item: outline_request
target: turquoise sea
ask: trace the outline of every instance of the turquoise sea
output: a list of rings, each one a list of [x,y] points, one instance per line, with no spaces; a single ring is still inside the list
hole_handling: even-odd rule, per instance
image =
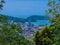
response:
[[[39,25],[50,25],[50,22],[47,20],[39,20],[41,21],[32,22],[32,24]]]

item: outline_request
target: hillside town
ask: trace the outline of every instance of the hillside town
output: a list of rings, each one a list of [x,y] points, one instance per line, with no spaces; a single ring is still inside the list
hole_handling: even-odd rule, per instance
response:
[[[21,27],[23,30],[23,34],[22,35],[26,38],[30,39],[34,38],[34,34],[35,36],[36,31],[40,31],[44,26],[45,25],[37,25],[39,24],[35,25],[30,22],[25,22],[27,23],[22,24],[24,23],[21,23]]]

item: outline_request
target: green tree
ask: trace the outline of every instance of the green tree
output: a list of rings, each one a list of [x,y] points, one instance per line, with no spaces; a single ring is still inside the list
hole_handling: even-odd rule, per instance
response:
[[[37,31],[35,35],[34,39],[33,39],[36,45],[42,45],[42,41],[40,39],[41,35],[39,31]]]
[[[36,32],[34,40],[36,44],[37,45],[52,45],[53,40],[52,35],[53,37],[52,33],[53,35],[53,29],[55,28],[50,27],[50,28],[46,26],[39,32]],[[50,31],[50,29],[51,29],[51,30]]]
[[[0,10],[1,10],[5,2],[4,0],[0,0]]]
[[[13,22],[11,23],[12,22],[8,22],[8,20],[7,16],[1,15],[0,16],[0,45],[29,45],[29,40],[25,39],[21,34],[22,34],[22,29],[20,25],[21,24],[17,24]]]
[[[56,45],[60,45],[60,0],[49,0],[48,4],[49,8],[47,12],[47,15],[51,23],[51,25],[53,25],[55,27],[54,32],[55,36],[54,34],[54,40],[53,41],[54,43],[52,44]]]
[[[37,38],[37,40],[40,39],[39,42],[41,42],[42,41],[42,45],[60,45],[60,0],[49,0],[48,5],[49,7],[48,10],[46,14],[47,14],[47,16],[50,22],[51,22],[51,24],[48,29],[48,27],[46,28],[46,27],[44,29],[42,29],[41,33],[40,33],[40,35],[37,33],[37,35],[39,35],[38,38],[37,37],[34,37]],[[38,42],[35,40],[35,42]],[[43,35],[41,36],[41,35]],[[41,38],[41,39],[40,38]],[[37,44],[36,44],[37,45]],[[40,44],[39,44],[40,45]]]

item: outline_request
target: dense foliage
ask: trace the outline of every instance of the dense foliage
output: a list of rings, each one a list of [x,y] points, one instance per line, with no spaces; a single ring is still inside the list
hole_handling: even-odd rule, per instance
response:
[[[51,23],[51,25],[47,27],[46,25],[46,27],[42,29],[42,31],[36,33],[35,36],[34,40],[36,44],[37,45],[60,45],[60,0],[49,0],[48,4],[49,8],[47,12],[47,16],[49,20]]]
[[[13,22],[7,22],[9,21],[6,16],[2,15],[0,15],[0,45],[29,45],[29,40],[25,39],[21,34],[22,32],[22,28],[21,30],[20,24],[17,24]]]
[[[55,27],[49,27],[45,26],[40,32],[38,31],[36,32],[34,40],[36,44],[37,45],[52,45],[53,41],[53,36],[54,38],[53,34],[54,36],[53,30],[54,32]]]

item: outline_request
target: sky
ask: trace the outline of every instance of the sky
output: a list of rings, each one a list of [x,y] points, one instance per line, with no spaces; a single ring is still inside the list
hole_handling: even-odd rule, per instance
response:
[[[47,2],[49,1],[45,0],[5,0],[6,4],[5,2],[3,9],[0,13],[3,14],[10,16],[22,18],[25,18],[32,15],[45,15],[45,11],[47,10]]]

